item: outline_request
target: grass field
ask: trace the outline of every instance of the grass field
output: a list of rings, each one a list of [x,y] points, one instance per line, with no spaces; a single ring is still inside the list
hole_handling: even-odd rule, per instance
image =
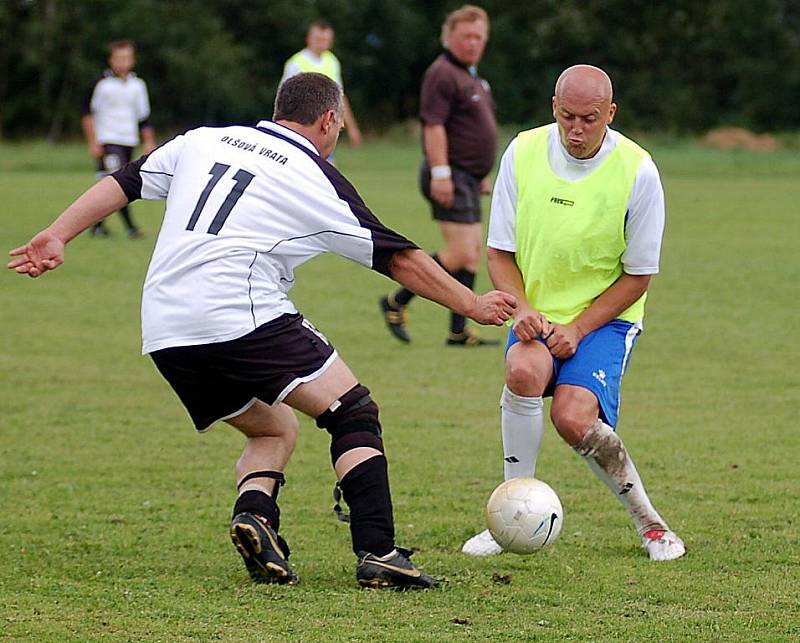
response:
[[[134,214],[148,235],[144,241],[126,240],[116,214],[110,221],[113,239],[76,238],[61,269],[37,281],[0,274],[0,640],[5,641],[602,641],[792,641],[800,639],[798,501],[800,343],[793,334],[800,302],[800,158],[787,152],[754,156],[706,151],[687,144],[653,149],[667,190],[668,222],[660,276],[652,284],[646,327],[626,378],[620,431],[660,511],[687,542],[689,554],[673,564],[647,562],[624,512],[579,459],[548,429],[537,473],[561,494],[566,525],[555,547],[533,556],[470,560],[459,553],[461,542],[482,527],[482,505],[502,475],[497,405],[503,370],[501,350],[445,348],[446,312],[427,301],[413,302],[410,347],[390,339],[377,312],[377,298],[393,285],[380,276],[331,256],[302,267],[293,296],[300,309],[327,334],[380,404],[392,479],[399,543],[418,549],[417,564],[448,581],[439,591],[398,594],[358,590],[347,528],[333,518],[327,437],[305,418],[282,498],[284,529],[301,582],[297,587],[252,586],[226,535],[241,437],[225,425],[197,437],[181,407],[148,360],[139,355],[139,300],[144,273],[160,220],[161,204],[135,203]],[[82,146],[49,147],[0,145],[1,249],[22,244],[92,181]],[[415,141],[339,151],[340,164],[379,217],[428,248],[438,247],[438,235],[417,192]],[[500,329],[484,329],[485,336],[502,337]]]

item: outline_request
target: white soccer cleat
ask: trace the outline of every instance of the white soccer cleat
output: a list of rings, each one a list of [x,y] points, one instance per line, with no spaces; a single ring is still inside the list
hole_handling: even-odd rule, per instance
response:
[[[462,552],[468,555],[475,556],[490,556],[500,554],[503,550],[499,544],[495,541],[488,529],[487,529],[468,539],[464,544],[462,548]]]
[[[679,558],[686,553],[686,548],[682,540],[672,530],[657,529],[646,531],[642,536],[642,546],[647,552],[650,559],[654,561],[667,561]]]

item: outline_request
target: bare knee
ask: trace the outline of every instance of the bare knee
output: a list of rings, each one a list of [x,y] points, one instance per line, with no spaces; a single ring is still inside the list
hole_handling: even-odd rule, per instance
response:
[[[522,343],[518,342],[509,349],[506,358],[506,384],[513,393],[523,396],[542,396],[553,375],[552,358],[546,348],[537,342]]]
[[[527,361],[515,360],[507,362],[506,375],[506,384],[513,393],[524,396],[538,396],[542,395],[546,386],[546,382],[533,363]]]
[[[240,431],[249,438],[279,438],[292,442],[296,441],[299,430],[299,422],[293,410],[285,404],[281,404],[271,407],[263,402],[257,400],[252,407],[240,415],[227,419],[226,422]]]
[[[551,408],[551,419],[559,434],[570,446],[574,446],[580,442],[597,419],[599,415],[599,408],[595,398],[590,392],[586,391],[590,398],[583,395],[576,396],[570,395],[560,395],[557,389]]]
[[[473,272],[477,272],[480,265],[482,246],[482,229],[480,224],[459,224],[447,222],[442,222],[442,231],[445,242],[445,248],[439,252],[439,256],[448,271],[453,272],[464,269]]]
[[[457,245],[455,246],[448,246],[446,250],[438,252],[440,259],[448,271],[452,273],[464,269],[468,270],[472,272],[477,272],[480,264],[480,246],[473,247],[469,246]]]
[[[481,245],[479,240],[477,243],[467,245],[464,250],[462,258],[462,267],[471,272],[476,273],[479,269],[481,257]]]

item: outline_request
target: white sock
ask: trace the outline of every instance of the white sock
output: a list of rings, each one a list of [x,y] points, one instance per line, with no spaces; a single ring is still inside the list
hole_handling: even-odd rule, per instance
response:
[[[517,395],[504,386],[501,398],[501,425],[504,456],[504,480],[521,477],[534,477],[537,459],[541,444],[544,426],[542,409],[543,405],[542,396],[528,397]]]
[[[580,443],[574,447],[575,451],[584,458],[590,468],[604,483],[620,501],[630,515],[640,536],[650,529],[667,529],[667,525],[652,505],[637,470],[622,441],[613,429],[598,419],[591,427]]]

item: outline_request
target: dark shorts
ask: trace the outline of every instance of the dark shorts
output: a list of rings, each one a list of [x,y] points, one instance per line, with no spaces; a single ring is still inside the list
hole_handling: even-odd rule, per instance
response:
[[[97,160],[97,177],[101,178],[114,172],[130,162],[134,148],[115,144],[105,144],[103,147],[103,156]]]
[[[425,160],[421,163],[419,180],[422,193],[431,205],[433,218],[436,220],[460,223],[481,223],[481,180],[465,171],[453,166],[451,168],[454,187],[454,199],[452,207],[447,209],[442,206],[431,198],[430,185],[431,181],[429,164]]]
[[[230,341],[201,345],[166,348],[150,354],[157,368],[172,387],[187,410],[198,431],[205,431],[218,421],[237,416],[248,409],[257,399],[272,405],[279,403],[299,385],[317,378],[333,363],[337,354],[326,338],[299,314],[286,314],[261,326],[247,335]]]

